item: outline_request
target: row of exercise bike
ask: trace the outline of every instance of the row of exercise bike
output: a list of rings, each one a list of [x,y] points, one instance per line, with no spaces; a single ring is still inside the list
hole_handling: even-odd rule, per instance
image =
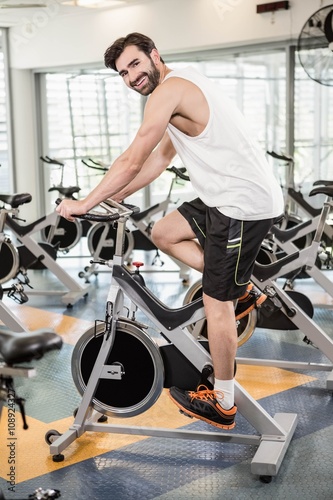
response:
[[[81,405],[76,409],[74,423],[64,435],[53,429],[44,436],[55,462],[65,459],[61,452],[86,431],[141,434],[189,439],[204,439],[254,444],[259,448],[251,463],[251,471],[266,482],[277,474],[297,424],[297,414],[280,413],[272,417],[236,382],[235,398],[239,411],[257,431],[256,435],[235,435],[231,438],[229,433],[178,431],[111,425],[104,423],[108,416],[129,417],[144,412],[156,402],[163,388],[174,385],[188,389],[197,386],[199,380],[204,380],[213,374],[207,338],[200,280],[192,286],[186,296],[182,307],[175,309],[167,307],[147,288],[138,263],[136,271],[130,271],[127,265],[125,244],[128,224],[139,213],[137,208],[107,200],[99,212],[86,215],[81,219],[94,224],[107,224],[114,232],[113,256],[99,259],[98,264],[109,268],[111,282],[105,308],[105,319],[86,331],[74,347],[72,359],[72,373],[75,384],[82,397]],[[327,198],[316,221],[315,233],[309,245],[300,249],[295,242],[314,231],[311,219],[288,229],[274,227],[262,249],[262,263],[259,255],[251,280],[269,297],[260,310],[254,310],[238,323],[238,341],[240,346],[249,339],[257,327],[285,330],[299,330],[305,335],[304,339],[322,352],[329,360],[328,364],[316,364],[302,361],[264,360],[237,358],[238,363],[274,366],[290,369],[319,370],[329,372],[326,389],[333,390],[333,341],[313,320],[313,305],[305,295],[293,290],[293,282],[302,275],[313,277],[333,298],[333,285],[322,270],[316,264],[322,243],[322,238],[332,210],[333,184],[324,181],[313,188],[310,195],[324,194]],[[51,332],[27,332],[23,325],[3,321],[8,319],[0,307],[0,318],[12,331],[0,331],[0,350],[3,359],[0,374],[3,381],[2,370],[19,368],[21,360],[19,350],[25,351],[31,337],[37,344],[36,352],[43,354],[50,348],[60,348],[60,338]],[[149,328],[137,319],[138,312],[144,313],[163,339],[158,342],[150,335]],[[21,194],[10,199],[12,210],[21,205]],[[20,296],[20,292],[12,289],[12,295]],[[52,343],[44,342],[51,337]]]
[[[88,282],[90,276],[98,274],[98,259],[112,259],[114,251],[115,232],[111,226],[102,222],[96,223],[75,220],[71,222],[61,217],[54,211],[27,225],[19,224],[24,220],[19,218],[20,207],[31,200],[31,194],[25,193],[18,195],[0,194],[0,200],[3,204],[0,208],[0,233],[1,251],[0,255],[2,264],[0,271],[0,284],[6,283],[17,276],[19,272],[24,274],[29,269],[40,269],[45,268],[45,253],[55,261],[58,255],[65,255],[78,244],[82,237],[86,237],[88,250],[93,262],[78,274]],[[172,193],[174,185],[181,179],[185,181],[189,180],[188,176],[184,173],[185,169],[179,169],[172,167],[166,170],[173,174],[168,193],[164,200],[131,217],[132,227],[126,234],[125,243],[126,258],[129,263],[134,250],[154,250],[155,254],[152,264],[163,265],[159,252],[151,239],[151,229],[156,217],[163,217],[172,204]],[[50,188],[48,192],[57,192],[61,198],[75,199],[80,190],[79,186],[64,187],[61,183]],[[180,271],[180,276],[184,281],[188,281],[190,269],[175,259]],[[40,239],[39,243],[40,251],[35,247],[32,251],[29,245],[30,241],[36,239],[37,234]],[[41,157],[48,163],[60,165],[63,169],[64,164],[55,159]],[[19,246],[5,233],[5,228],[9,229],[14,238],[22,242]],[[105,169],[102,165],[94,168]],[[88,164],[84,159],[84,163]]]

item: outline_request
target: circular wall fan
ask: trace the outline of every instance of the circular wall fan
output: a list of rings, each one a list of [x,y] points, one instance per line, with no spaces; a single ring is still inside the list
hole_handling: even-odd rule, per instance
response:
[[[299,36],[297,45],[298,55],[301,64],[308,76],[322,85],[333,86],[333,5],[329,5],[318,10],[307,20],[303,27]]]

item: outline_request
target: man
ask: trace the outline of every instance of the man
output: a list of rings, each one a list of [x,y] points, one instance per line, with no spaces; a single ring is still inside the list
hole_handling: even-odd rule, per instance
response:
[[[161,250],[203,273],[203,299],[207,321],[209,345],[214,369],[214,387],[199,386],[196,391],[184,391],[177,388],[170,388],[170,397],[182,411],[223,429],[234,428],[237,409],[234,403],[234,363],[237,347],[237,336],[234,303],[239,298],[236,318],[241,318],[267,298],[250,284],[250,278],[255,260],[263,239],[283,211],[282,192],[264,156],[253,139],[240,112],[223,94],[222,89],[190,67],[174,71],[167,67],[151,39],[139,33],[133,33],[115,41],[105,52],[105,65],[118,72],[128,87],[149,98],[146,104],[143,121],[132,143],[113,163],[109,171],[95,189],[83,201],[64,200],[56,210],[68,220],[72,220],[72,214],[84,214],[109,196],[120,201],[153,181],[168,167],[175,155],[179,155],[187,169],[193,186],[199,198],[190,203],[186,203],[154,225],[152,235],[154,242]]]

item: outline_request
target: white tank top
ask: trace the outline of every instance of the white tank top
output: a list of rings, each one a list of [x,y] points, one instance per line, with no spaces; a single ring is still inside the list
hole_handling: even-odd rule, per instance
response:
[[[167,128],[170,138],[190,177],[193,188],[205,204],[211,207],[216,207],[225,215],[232,218],[243,220],[258,220],[276,217],[283,213],[284,205],[282,191],[264,154],[253,137],[241,113],[233,102],[224,96],[221,88],[206,77],[197,72],[194,68],[188,67],[183,69],[170,72],[165,79],[176,77],[191,81],[202,91],[208,103],[210,114],[207,125],[201,134],[192,138],[185,134],[169,123]]]

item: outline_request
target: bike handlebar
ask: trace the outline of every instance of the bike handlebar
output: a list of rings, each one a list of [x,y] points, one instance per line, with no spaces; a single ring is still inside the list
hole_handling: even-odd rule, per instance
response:
[[[124,216],[129,216],[135,213],[140,212],[140,208],[134,205],[116,202],[110,198],[100,204],[101,207],[107,210],[114,210],[108,213],[104,213],[96,212],[92,211],[85,214],[78,215],[76,214],[72,214],[73,218],[78,218],[90,221],[101,222],[110,222],[115,221],[119,219]],[[57,206],[63,201],[59,198],[55,202]],[[121,210],[119,211],[115,210]]]
[[[277,159],[288,162],[292,162],[294,161],[292,157],[291,156],[287,156],[282,154],[279,154],[273,151],[267,151],[267,155],[268,154],[274,158]]]
[[[90,158],[88,160],[92,162],[95,166],[89,165],[86,160],[82,159],[81,160],[83,164],[90,168],[105,172],[106,172],[110,169],[104,166],[100,163],[95,161]]]
[[[74,214],[72,216],[76,218],[79,218],[85,220],[97,222],[109,222],[118,220],[121,216],[119,213],[109,214],[108,214],[87,213],[87,214],[78,215]]]
[[[185,174],[186,170],[186,168],[182,167],[180,169],[174,166],[171,167],[166,170],[175,173],[177,177],[181,178],[181,179],[186,181],[190,181],[190,177],[189,176]]]
[[[46,156],[45,157],[41,156],[40,159],[44,162],[49,164],[53,164],[64,167],[62,166],[66,165],[62,162],[53,158]]]
[[[85,159],[81,159],[82,163],[88,167],[94,169],[101,171],[106,172],[110,169],[109,168],[105,166],[102,162],[96,161],[90,158],[87,160],[95,165],[90,165]],[[179,168],[173,166],[166,169],[167,171],[172,172],[178,177],[183,180],[187,181],[191,181],[190,180],[189,176],[185,174],[187,168],[183,167]]]

